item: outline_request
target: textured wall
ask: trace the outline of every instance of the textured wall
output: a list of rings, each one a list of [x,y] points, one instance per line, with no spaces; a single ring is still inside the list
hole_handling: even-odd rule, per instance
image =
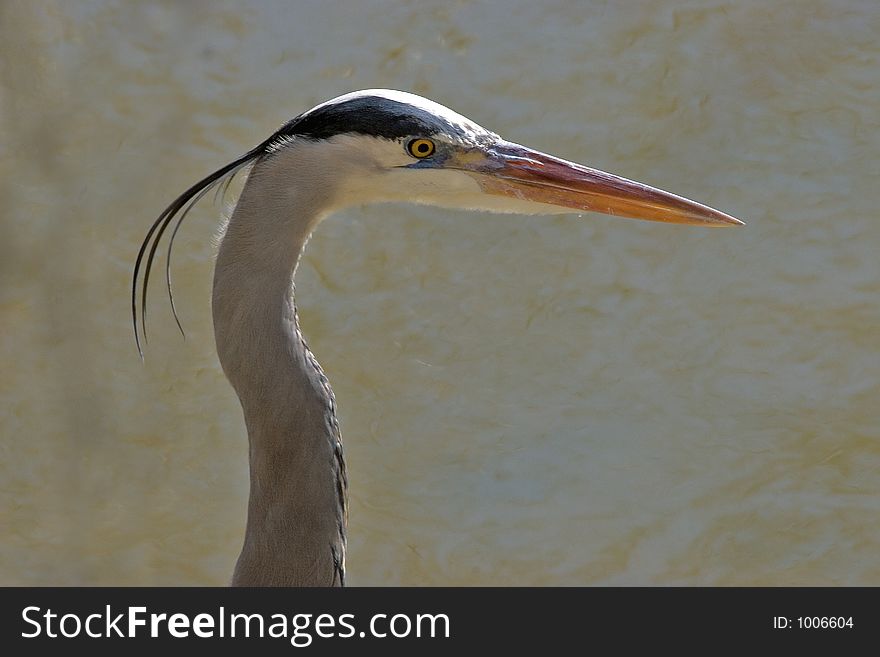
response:
[[[187,341],[178,336],[159,285],[154,290],[146,364],[137,359],[130,327],[128,292],[133,257],[149,223],[180,190],[256,143],[287,118],[322,100],[356,88],[388,86],[426,94],[515,141],[693,197],[745,219],[748,228],[723,231],[646,224],[594,216],[531,217],[491,216],[403,206],[356,209],[325,221],[311,243],[297,279],[302,326],[336,389],[352,485],[350,580],[356,584],[880,584],[880,438],[878,329],[880,129],[880,9],[875,1],[522,2],[401,2],[223,3],[3,2],[0,15],[0,584],[223,584],[241,545],[247,490],[246,443],[238,404],[215,359],[209,309],[213,235],[222,206],[205,201],[178,236],[174,271]]]

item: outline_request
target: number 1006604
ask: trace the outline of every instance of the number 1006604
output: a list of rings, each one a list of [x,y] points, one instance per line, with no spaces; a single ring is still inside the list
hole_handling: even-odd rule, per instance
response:
[[[792,628],[801,629],[852,629],[854,625],[853,617],[828,617],[810,616],[791,618],[780,616],[776,616],[773,620],[773,625],[774,629],[788,629]]]

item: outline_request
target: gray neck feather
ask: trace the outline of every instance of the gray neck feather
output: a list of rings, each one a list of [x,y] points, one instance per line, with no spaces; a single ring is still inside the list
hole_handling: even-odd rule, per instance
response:
[[[342,585],[344,576],[346,504],[346,475],[333,395],[327,380],[300,334],[293,295],[293,278],[299,258],[311,231],[329,210],[334,191],[331,179],[315,181],[315,172],[302,161],[304,150],[293,146],[256,162],[222,239],[215,268],[213,292],[213,317],[218,354],[225,373],[240,398],[249,438],[250,494],[245,540],[232,581],[233,585]],[[296,180],[296,171],[308,171],[311,180]]]

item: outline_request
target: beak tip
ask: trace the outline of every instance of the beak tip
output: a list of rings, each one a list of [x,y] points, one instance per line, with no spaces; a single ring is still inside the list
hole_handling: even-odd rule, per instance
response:
[[[727,215],[726,214],[724,226],[729,226],[734,227],[745,226],[746,223],[734,217]]]
[[[706,225],[725,228],[728,227],[735,227],[746,226],[745,222],[733,216],[710,207],[696,204],[700,206],[700,211],[692,214],[691,217]]]

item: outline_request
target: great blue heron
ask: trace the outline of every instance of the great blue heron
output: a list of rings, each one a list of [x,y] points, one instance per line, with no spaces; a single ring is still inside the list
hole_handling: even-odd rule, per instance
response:
[[[187,189],[154,221],[137,255],[132,281],[132,310],[137,347],[141,351],[137,314],[137,283],[144,262],[140,322],[145,335],[146,300],[151,266],[165,230],[177,218],[168,246],[166,280],[171,301],[170,256],[174,237],[187,212],[206,192],[248,165],[252,167],[221,242],[214,272],[212,307],[216,343],[220,364],[241,401],[249,439],[250,495],[244,544],[233,575],[232,585],[344,585],[347,479],[333,391],[300,332],[293,292],[293,277],[307,238],[323,218],[340,208],[368,203],[400,201],[502,213],[544,214],[588,211],[663,222],[720,226],[741,225],[739,220],[709,207],[648,186],[538,152],[507,141],[442,105],[406,92],[373,89],[346,94],[319,105],[289,121],[261,144]]]

